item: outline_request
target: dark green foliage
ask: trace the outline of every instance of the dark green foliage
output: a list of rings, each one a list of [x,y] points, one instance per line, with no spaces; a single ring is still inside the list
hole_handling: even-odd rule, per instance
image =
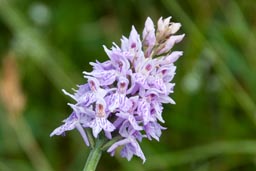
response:
[[[81,72],[92,70],[88,62],[97,60],[104,61],[107,57],[102,48],[103,43],[109,48],[112,42],[119,44],[122,35],[128,36],[132,25],[141,33],[145,20],[148,15],[155,21],[161,16],[165,17],[172,16],[172,20],[183,24],[180,33],[186,32],[185,40],[174,49],[184,51],[184,55],[177,63],[177,74],[175,78],[175,92],[172,96],[177,105],[165,105],[163,116],[167,122],[163,125],[169,129],[163,132],[160,142],[151,142],[144,140],[141,146],[148,160],[144,165],[134,157],[130,163],[116,155],[113,159],[108,154],[104,154],[98,167],[98,171],[164,171],[168,170],[183,171],[250,171],[256,169],[256,140],[256,78],[256,21],[255,17],[256,5],[254,0],[238,1],[228,0],[224,1],[188,0],[147,0],[105,0],[99,1],[79,0],[31,1],[0,0],[0,58],[4,59],[9,51],[13,52],[18,65],[22,89],[27,99],[25,109],[21,116],[21,124],[16,127],[11,124],[9,114],[4,103],[0,103],[0,170],[7,171],[31,171],[36,169],[21,143],[26,141],[23,124],[27,126],[53,169],[57,171],[66,171],[81,170],[89,152],[77,131],[68,132],[66,137],[48,137],[52,130],[59,125],[61,120],[69,115],[72,110],[65,104],[73,100],[65,97],[61,90],[63,88],[69,91],[77,85],[85,83]],[[4,74],[1,67],[0,75]]]

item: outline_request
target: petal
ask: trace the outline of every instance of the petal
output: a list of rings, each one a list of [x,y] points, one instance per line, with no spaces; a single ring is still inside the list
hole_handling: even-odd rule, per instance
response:
[[[160,17],[157,24],[158,31],[161,32],[163,31],[165,27],[163,22],[163,18],[161,17]]]
[[[130,140],[126,138],[124,139],[123,139],[114,143],[115,144],[111,145],[107,151],[107,152],[111,152],[115,151],[116,148],[120,146],[124,145],[130,142]]]
[[[180,23],[173,23],[169,26],[170,30],[170,34],[174,34],[180,29],[181,25]]]
[[[73,99],[77,101],[79,100],[73,95],[67,92],[66,90],[62,89],[62,90],[64,94],[69,96]]]
[[[162,32],[164,32],[168,29],[171,17],[169,17],[163,20],[162,16],[158,21],[157,25],[158,27],[158,32],[164,33]]]
[[[131,100],[130,100],[125,96],[121,96],[120,101],[121,105],[120,103],[120,111],[126,112],[130,110],[134,111],[133,110],[133,104]]]
[[[120,153],[121,155],[121,157],[125,158],[123,157],[127,158],[128,161],[130,161],[133,156],[134,152],[130,149],[133,148],[129,146],[132,146],[128,144],[124,146]]]
[[[119,129],[119,134],[124,137],[128,137],[130,133],[128,130],[129,125],[130,126],[129,122],[123,122],[120,128]]]
[[[112,136],[110,132],[106,131],[104,131],[106,137],[110,140],[112,139]]]
[[[173,52],[169,55],[166,57],[165,58],[163,61],[163,63],[172,63],[176,62],[179,58],[179,57],[183,55],[183,52],[181,51],[175,51]]]
[[[114,112],[117,108],[119,108],[120,104],[119,97],[120,99],[120,95],[117,93],[113,93],[115,94],[110,95],[108,102],[109,102],[108,109],[110,112]]]
[[[143,45],[145,49],[145,56],[146,58],[150,56],[152,52],[154,45],[155,47],[156,41],[155,30],[154,25],[152,20],[148,17],[145,23],[145,27],[143,31]]]
[[[113,69],[113,68],[112,64],[110,60],[108,60],[104,62],[102,63],[100,63],[99,61],[93,62],[88,63],[92,66],[93,66],[93,70],[109,70]]]
[[[130,67],[130,63],[129,63],[127,55],[129,55],[129,53],[126,53],[114,51],[110,51],[108,55],[112,62],[112,63],[116,70],[125,75],[128,71]]]
[[[134,26],[132,26],[132,29],[130,33],[129,40],[129,47],[130,49],[134,49],[136,51],[140,50],[142,45],[141,44],[140,37],[136,30]]]
[[[91,92],[88,92],[81,96],[77,101],[77,105],[86,106],[87,106],[87,107],[93,103],[97,100],[96,98],[96,94],[90,91]]]
[[[129,51],[129,42],[128,37],[127,39],[124,35],[121,40],[121,47],[122,51]]]
[[[160,96],[159,100],[160,100],[161,103],[165,103],[176,104],[175,102],[171,97],[167,96]]]
[[[146,79],[146,78],[143,74],[139,73],[134,73],[132,76],[132,78],[134,81],[142,86],[147,86],[145,85]]]
[[[93,135],[96,139],[98,135],[101,131],[102,129],[102,128],[97,122],[95,118],[93,121],[92,119],[92,121],[88,123],[88,126],[92,129]]]
[[[84,74],[93,76],[94,77],[98,79],[100,83],[100,85],[104,86],[105,85],[109,85],[113,83],[115,81],[116,77],[116,71],[114,70],[93,70],[95,71],[88,73],[90,72],[83,72]]]
[[[145,100],[147,99],[142,99],[141,101],[140,99],[138,106],[138,111],[137,109],[138,114],[142,117],[144,125],[145,124],[146,124],[151,121],[154,120],[150,114],[150,104]]]
[[[115,126],[109,121],[105,118],[96,118],[96,119],[101,127],[105,130],[103,131],[111,132],[115,130]]]
[[[60,135],[64,133],[65,131],[69,131],[74,129],[75,128],[77,123],[78,123],[78,119],[76,118],[74,113],[73,113],[65,120],[65,124],[62,125],[54,130],[50,135],[52,137],[54,135]]]
[[[152,102],[152,107],[154,111],[154,113],[153,113],[160,122],[165,123],[165,122],[162,117],[162,113],[163,109],[162,104],[158,102]]]
[[[135,130],[142,130],[142,127],[138,125],[138,123],[135,118],[134,116],[130,115],[128,116],[128,120],[132,126]]]
[[[88,84],[90,88],[91,91],[96,92],[100,87],[100,85],[99,80],[93,77],[89,76],[83,76],[88,79]]]
[[[174,45],[174,44],[178,43],[184,38],[185,34],[181,34],[183,35],[174,35],[169,38],[165,43],[164,47],[156,53],[158,54],[156,55],[160,55],[170,51]]]
[[[151,137],[157,140],[158,142],[159,140],[160,135],[161,137],[162,131],[160,130],[164,130],[167,129],[161,126],[161,125],[156,122],[152,122],[148,123],[148,124],[144,126],[145,131],[149,140],[151,140]]]
[[[138,124],[134,116],[132,115],[134,114],[129,113],[122,112],[118,113],[115,115],[124,119],[126,119],[126,121],[130,121],[129,122],[135,130],[142,130],[142,127],[138,125]]]
[[[88,84],[83,84],[85,85],[80,85],[79,84],[78,89],[75,94],[75,97],[78,98],[78,99],[86,93],[90,91],[90,88]]]
[[[135,155],[139,157],[143,160],[143,164],[146,160],[146,159],[139,145],[135,139],[134,138],[130,138],[130,143],[126,144],[124,148],[122,149],[121,154],[122,157],[126,157],[129,161],[131,159],[133,155]]]
[[[128,119],[129,115],[129,113],[123,112],[118,112],[120,113],[116,113],[116,116],[120,117],[124,119]]]
[[[86,145],[89,146],[90,145],[86,134],[84,130],[80,124],[77,124],[76,127],[83,139]]]
[[[129,81],[126,77],[122,76],[118,78],[118,84],[117,85],[119,93],[126,94],[126,91],[128,87],[129,83]]]
[[[143,32],[143,36],[142,36],[144,40],[147,40],[147,43],[152,43],[149,41],[153,39],[151,38],[155,39],[155,31],[154,24],[150,17],[149,16],[146,20],[145,25]],[[156,42],[151,42],[154,43]]]

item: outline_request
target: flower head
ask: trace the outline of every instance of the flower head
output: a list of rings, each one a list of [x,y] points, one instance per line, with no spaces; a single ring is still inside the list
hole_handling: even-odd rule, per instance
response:
[[[129,38],[122,37],[120,47],[115,44],[109,49],[103,46],[109,60],[102,62],[89,63],[93,66],[92,72],[84,72],[84,78],[87,79],[87,83],[78,87],[73,95],[63,90],[65,94],[73,98],[76,102],[70,105],[73,110],[72,114],[65,120],[63,125],[55,129],[50,136],[59,135],[76,128],[81,134],[86,144],[90,145],[84,129],[90,129],[95,139],[104,136],[109,140],[118,136],[122,138],[110,145],[107,151],[112,155],[114,155],[117,147],[122,146],[121,155],[129,160],[135,155],[141,158],[144,162],[146,159],[140,147],[139,143],[143,138],[159,140],[163,130],[167,129],[160,125],[165,122],[162,116],[163,103],[175,104],[174,100],[169,96],[173,91],[175,85],[172,81],[175,74],[176,68],[174,64],[183,53],[180,51],[172,51],[173,46],[178,43],[183,39],[184,35],[174,35],[180,28],[180,23],[170,22],[171,16],[165,19],[159,18],[156,29],[153,22],[149,17],[145,23],[145,27],[142,34],[142,39],[133,25]]]

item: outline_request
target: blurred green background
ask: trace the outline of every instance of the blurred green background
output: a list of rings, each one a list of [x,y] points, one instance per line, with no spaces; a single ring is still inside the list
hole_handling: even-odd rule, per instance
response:
[[[82,169],[89,151],[77,131],[68,132],[65,137],[49,137],[50,132],[61,124],[62,120],[70,114],[71,110],[66,104],[73,101],[61,92],[62,87],[68,91],[85,82],[82,75],[82,71],[92,71],[89,62],[97,60],[104,61],[107,57],[103,50],[102,45],[111,46],[112,42],[119,44],[122,35],[128,36],[132,25],[141,33],[146,17],[149,16],[156,22],[160,16],[167,17],[172,15],[174,21],[183,23],[180,33],[185,32],[186,36],[183,42],[173,48],[184,51],[184,56],[176,63],[177,67],[175,94],[171,94],[177,105],[166,105],[163,116],[167,122],[163,125],[168,128],[162,135],[160,142],[144,140],[141,146],[147,159],[145,164],[135,157],[129,162],[117,155],[114,157],[104,154],[98,167],[98,171],[200,171],[249,171],[256,170],[256,21],[255,13],[256,9],[256,0],[218,0],[214,1],[206,0],[110,0],[95,1],[83,0],[46,0],[42,1],[26,0],[0,0],[0,56],[1,60],[0,75],[1,94],[0,113],[0,171],[73,171]]]

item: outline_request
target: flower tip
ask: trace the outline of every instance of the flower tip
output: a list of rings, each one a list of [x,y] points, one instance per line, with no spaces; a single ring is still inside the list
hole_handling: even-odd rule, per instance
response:
[[[111,56],[111,53],[112,51],[108,49],[104,44],[103,46],[104,50],[109,57]]]
[[[69,103],[66,104],[69,105],[74,111],[76,109],[76,105]]]
[[[52,136],[57,135],[56,132],[56,128],[55,130],[51,132],[50,137],[54,137]]]
[[[173,63],[177,61],[183,54],[183,51],[175,51],[173,52],[168,56],[165,58],[165,61],[168,63]]]
[[[65,95],[69,96],[73,99],[76,100],[76,97],[73,95],[67,92],[66,90],[62,89],[62,91]]]
[[[186,34],[182,34],[180,35],[170,36],[174,38],[172,39],[176,42],[174,43],[178,43],[182,41],[185,35]]]
[[[152,19],[149,17],[147,17],[145,24],[146,27],[150,27],[154,26]]]
[[[129,40],[132,36],[134,38],[138,36],[138,33],[134,25],[132,27],[132,31],[131,29]]]
[[[152,21],[153,20],[149,17],[147,17],[146,22],[148,21]]]
[[[174,43],[178,43],[182,41],[185,36],[185,34],[180,34],[182,35],[177,35],[177,41]]]
[[[132,29],[131,32],[136,32],[137,33],[136,29],[134,25],[132,25]]]
[[[145,164],[146,160],[146,158],[141,159],[143,160],[142,163]]]
[[[163,21],[163,17],[161,16],[158,21],[158,22],[162,22]]]
[[[172,17],[170,16],[168,17],[165,19],[164,18],[164,22],[167,26],[168,22],[169,24]]]
[[[174,34],[180,29],[181,25],[180,23],[172,23],[170,27],[170,33],[173,34]]]

